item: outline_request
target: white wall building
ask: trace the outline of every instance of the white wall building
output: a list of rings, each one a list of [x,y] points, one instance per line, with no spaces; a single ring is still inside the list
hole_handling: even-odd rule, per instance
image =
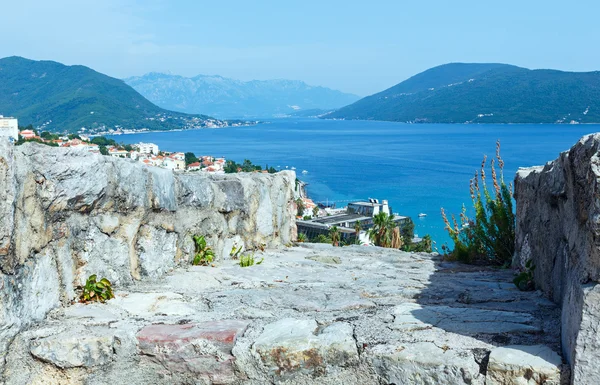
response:
[[[136,145],[133,147],[137,147],[139,152],[143,154],[151,154],[158,155],[159,151],[159,149],[157,145],[152,143],[140,143]]]
[[[18,119],[10,117],[5,117],[0,114],[0,137],[10,137],[14,139],[14,140],[18,140],[19,131],[18,128]]]

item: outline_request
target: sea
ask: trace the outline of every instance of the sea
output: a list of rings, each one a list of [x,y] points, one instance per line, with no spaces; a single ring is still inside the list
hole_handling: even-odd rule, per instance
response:
[[[253,126],[120,135],[111,138],[124,143],[153,142],[163,151],[194,152],[197,156],[210,155],[234,160],[240,163],[246,158],[262,166],[273,166],[278,170],[295,169],[298,178],[307,183],[307,192],[314,201],[342,207],[349,202],[371,198],[388,201],[394,212],[413,219],[417,236],[430,235],[439,249],[445,243],[452,247],[452,243],[445,231],[440,212],[442,207],[449,213],[459,214],[464,204],[471,211],[472,206],[469,190],[469,181],[480,167],[483,156],[487,155],[489,160],[495,156],[497,139],[501,144],[501,154],[505,163],[503,175],[507,184],[512,182],[518,168],[545,164],[567,150],[585,134],[600,132],[600,125],[506,124],[412,124],[389,122],[303,119],[273,119]]]

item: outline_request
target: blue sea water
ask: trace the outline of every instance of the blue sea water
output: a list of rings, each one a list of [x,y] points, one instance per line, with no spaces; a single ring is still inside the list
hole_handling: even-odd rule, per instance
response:
[[[333,202],[342,207],[349,201],[369,198],[388,199],[395,213],[412,217],[416,225],[415,232],[420,235],[430,234],[439,247],[444,243],[452,244],[445,232],[440,213],[441,206],[451,213],[459,213],[463,204],[470,208],[469,181],[480,166],[483,155],[494,156],[496,139],[501,139],[501,155],[505,161],[504,177],[507,182],[512,181],[518,168],[539,165],[556,158],[560,152],[568,149],[584,134],[600,131],[600,125],[494,125],[428,124],[416,125],[388,122],[356,121],[337,121],[313,119],[283,119],[248,127],[123,135],[112,137],[117,141],[126,143],[151,142],[158,144],[161,150],[172,151],[193,152],[197,155],[221,156],[241,162],[246,159],[263,166],[267,165],[282,169],[295,167],[299,178],[308,183],[307,192],[316,201]],[[427,214],[426,218],[418,218],[419,213]],[[301,170],[307,170],[308,174],[302,175]]]

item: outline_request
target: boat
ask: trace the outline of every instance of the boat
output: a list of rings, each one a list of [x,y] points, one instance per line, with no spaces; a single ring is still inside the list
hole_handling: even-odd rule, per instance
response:
[[[296,170],[296,168],[295,167],[291,167],[291,170]]]
[[[303,174],[308,174],[308,171],[307,170],[303,170],[302,173]]]
[[[422,218],[427,216],[428,215],[424,213],[420,213],[419,215],[418,213],[418,217]]]

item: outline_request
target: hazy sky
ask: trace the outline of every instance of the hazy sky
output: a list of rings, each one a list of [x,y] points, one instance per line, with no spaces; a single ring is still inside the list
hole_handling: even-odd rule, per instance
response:
[[[312,85],[322,85],[363,95],[381,91],[425,69],[448,62],[503,62],[531,68],[551,68],[580,71],[600,70],[600,1],[502,0],[439,0],[435,1],[369,0],[275,0],[271,1],[257,0],[93,0],[2,0],[0,24],[0,57],[18,55],[33,59],[48,59],[70,64],[83,64],[103,73],[120,78],[155,71],[191,76],[198,74],[217,74],[244,80],[282,78],[303,80]]]

